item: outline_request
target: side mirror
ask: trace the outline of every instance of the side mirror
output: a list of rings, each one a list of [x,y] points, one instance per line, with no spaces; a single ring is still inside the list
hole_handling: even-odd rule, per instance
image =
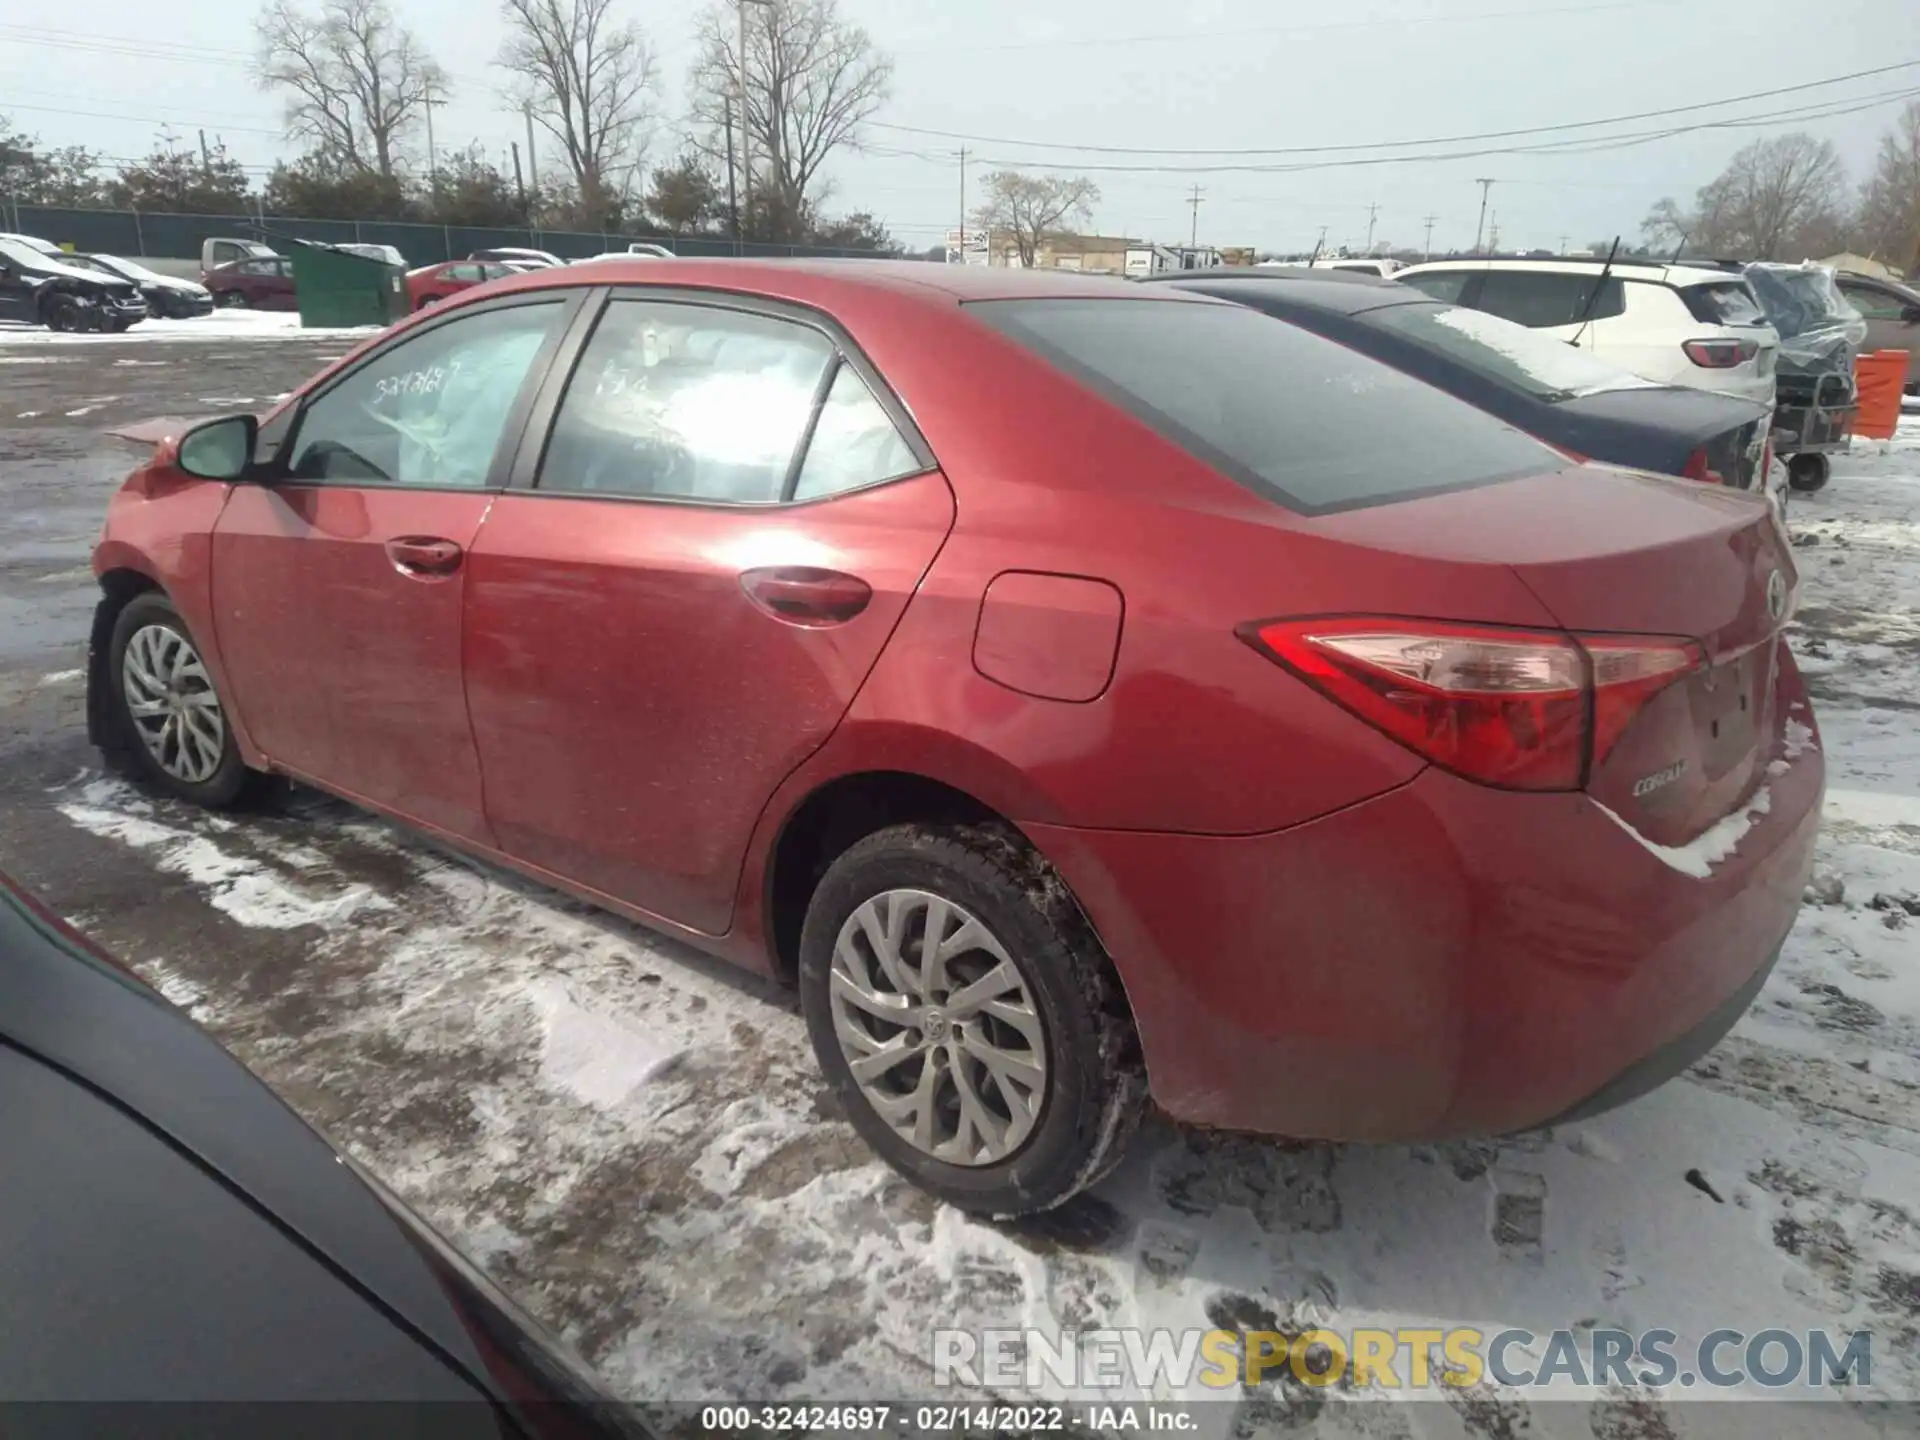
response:
[[[223,481],[237,481],[245,478],[251,468],[259,429],[257,417],[249,414],[222,418],[202,423],[185,432],[178,443],[176,465],[183,472],[196,478]]]
[[[1902,310],[1901,319],[1906,323],[1920,323],[1920,305],[1907,305]]]

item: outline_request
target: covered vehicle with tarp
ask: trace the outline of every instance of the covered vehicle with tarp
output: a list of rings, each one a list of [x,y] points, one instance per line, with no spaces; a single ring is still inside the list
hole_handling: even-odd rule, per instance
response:
[[[1812,262],[1797,264],[1754,262],[1743,266],[1743,273],[1780,338],[1774,430],[1775,453],[1787,462],[1790,485],[1801,491],[1819,490],[1830,476],[1829,454],[1846,450],[1857,402],[1854,362],[1867,335],[1866,321],[1839,290],[1832,267]]]

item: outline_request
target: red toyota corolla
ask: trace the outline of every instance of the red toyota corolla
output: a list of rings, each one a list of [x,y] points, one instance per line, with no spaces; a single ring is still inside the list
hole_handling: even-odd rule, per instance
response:
[[[93,629],[89,719],[95,740],[177,796],[224,806],[262,772],[290,774],[799,987],[817,1055],[856,1129],[900,1171],[956,1205],[1004,1214],[1053,1206],[1111,1168],[1150,1097],[1178,1120],[1292,1136],[1390,1142],[1515,1130],[1621,1103],[1673,1074],[1723,1035],[1755,996],[1796,913],[1825,783],[1807,694],[1782,636],[1797,577],[1764,499],[1575,463],[1483,413],[1340,346],[1225,301],[1068,275],[925,265],[648,260],[522,275],[464,294],[367,343],[264,419],[220,418],[164,442],[113,501],[94,563],[105,593]]]
[[[466,260],[445,262],[413,269],[406,274],[406,282],[410,298],[410,308],[415,309],[443,301],[468,288],[515,273],[505,264],[489,261]]]

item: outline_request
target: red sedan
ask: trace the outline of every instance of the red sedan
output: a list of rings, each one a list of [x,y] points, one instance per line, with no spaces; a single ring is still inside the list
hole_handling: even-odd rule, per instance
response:
[[[418,268],[408,272],[406,279],[413,310],[444,300],[461,291],[490,280],[497,279],[516,272],[503,263],[465,260],[448,262]]]
[[[1798,577],[1764,499],[1570,460],[1468,405],[1325,339],[1208,296],[1064,274],[931,265],[642,260],[528,274],[399,325],[330,368],[267,418],[215,419],[162,444],[113,502],[93,561],[105,593],[93,627],[89,717],[94,740],[176,796],[226,806],[266,771],[292,775],[798,987],[817,1055],[859,1133],[916,1183],[963,1207],[1005,1214],[1055,1205],[1111,1168],[1151,1097],[1178,1120],[1292,1136],[1392,1142],[1514,1130],[1621,1103],[1675,1073],[1728,1029],[1756,995],[1797,912],[1825,783],[1807,692],[1783,636]]]
[[[291,260],[279,255],[236,260],[202,272],[201,283],[211,293],[215,306],[225,308],[254,308],[268,310],[291,310],[297,308],[296,291]]]

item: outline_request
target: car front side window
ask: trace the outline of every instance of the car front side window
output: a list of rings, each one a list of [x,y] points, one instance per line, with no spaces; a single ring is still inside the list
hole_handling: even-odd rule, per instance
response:
[[[299,482],[471,489],[485,486],[505,421],[547,339],[556,331],[565,304],[558,299],[471,314],[437,326],[380,353],[319,396],[302,413],[288,453],[287,475]]]
[[[1844,296],[1863,317],[1870,320],[1898,320],[1902,318],[1904,307],[1896,297],[1879,289],[1863,286],[1849,286],[1844,284],[1840,287]]]

